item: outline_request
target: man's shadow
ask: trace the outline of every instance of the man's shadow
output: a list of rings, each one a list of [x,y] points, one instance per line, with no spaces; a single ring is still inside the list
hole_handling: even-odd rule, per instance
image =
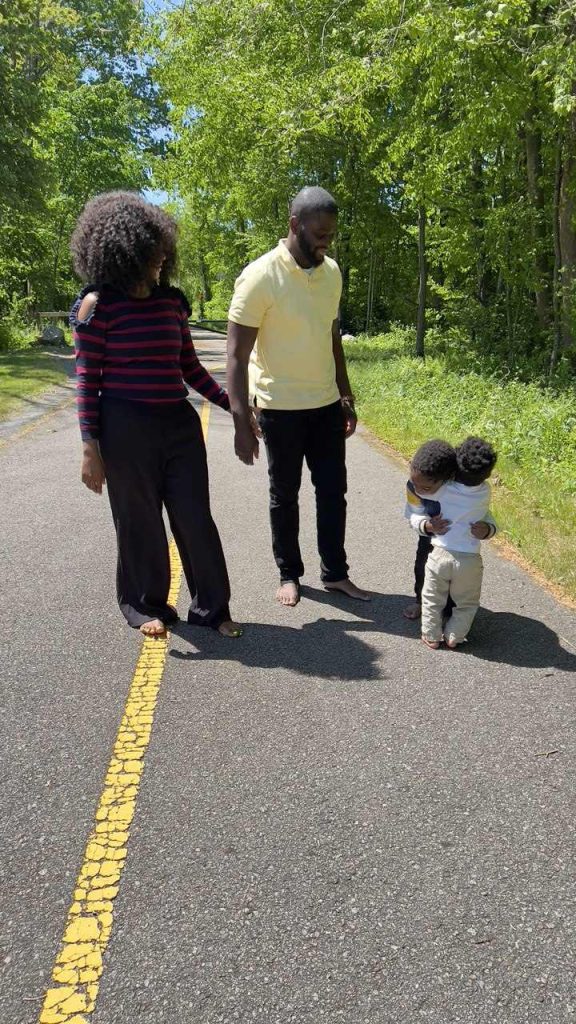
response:
[[[340,619],[323,617],[311,623],[293,626],[250,622],[240,640],[224,640],[213,631],[179,622],[171,627],[171,632],[193,646],[193,651],[170,650],[170,656],[178,660],[193,660],[197,658],[212,658],[217,661],[228,660],[251,668],[266,669],[282,668],[301,676],[345,681],[384,680],[388,674],[378,664],[381,652],[356,635],[359,629],[375,629],[371,622],[361,624]]]

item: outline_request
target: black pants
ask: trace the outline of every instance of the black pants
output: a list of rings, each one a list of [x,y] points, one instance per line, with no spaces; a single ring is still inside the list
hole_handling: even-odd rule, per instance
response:
[[[417,601],[421,604],[421,597],[425,574],[426,563],[429,555],[432,550],[432,541],[429,536],[419,535],[414,567],[415,584],[414,589]]]
[[[153,617],[169,623],[174,617],[167,606],[170,583],[169,549],[162,513],[163,505],[167,511],[171,528],[182,562],[191,597],[188,619],[191,623],[216,627],[229,617],[230,590],[225,561],[217,529],[210,512],[206,451],[199,417],[188,401],[155,406],[145,403],[103,397],[100,402],[101,420],[100,447],[105,467],[108,493],[116,530],[118,547],[117,592],[119,605],[129,624],[136,628]]]
[[[308,466],[316,495],[318,549],[321,560],[321,577],[324,582],[333,582],[347,578],[348,570],[344,545],[346,517],[345,423],[341,403],[337,402],[326,407],[308,410],[260,410],[259,419],[267,451],[270,483],[270,513],[274,557],[280,572],[281,581],[298,581],[304,572],[299,543],[299,512],[298,499],[304,458]]]

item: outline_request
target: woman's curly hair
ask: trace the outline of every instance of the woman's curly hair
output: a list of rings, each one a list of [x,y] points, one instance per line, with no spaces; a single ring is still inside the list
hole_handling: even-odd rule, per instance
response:
[[[470,436],[456,448],[457,471],[456,479],[465,485],[472,486],[482,483],[489,477],[497,460],[497,454],[489,443],[482,438]]]
[[[168,285],[176,264],[176,222],[166,212],[143,199],[137,192],[115,191],[98,195],[86,204],[77,222],[70,244],[75,270],[85,283],[97,289],[107,285],[127,293],[143,281],[150,266],[160,257],[164,257],[160,280],[161,285]]]

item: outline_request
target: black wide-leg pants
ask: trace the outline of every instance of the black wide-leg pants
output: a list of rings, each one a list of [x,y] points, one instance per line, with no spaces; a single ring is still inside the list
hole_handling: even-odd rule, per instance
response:
[[[175,616],[167,606],[170,583],[169,547],[162,512],[165,506],[191,595],[188,622],[215,627],[230,617],[229,609],[230,589],[226,565],[218,532],[210,511],[208,476],[205,445],[198,414],[186,400],[158,405],[104,397],[100,401],[100,448],[105,468],[108,494],[116,530],[118,547],[117,592],[120,608],[129,624],[135,628],[155,617],[169,624]]]

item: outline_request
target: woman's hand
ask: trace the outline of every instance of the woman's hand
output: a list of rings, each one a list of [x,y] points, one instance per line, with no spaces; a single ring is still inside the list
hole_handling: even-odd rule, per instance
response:
[[[102,494],[102,488],[105,482],[105,471],[104,464],[101,457],[97,441],[86,441],[84,445],[81,473],[81,477],[83,484],[95,493]]]

